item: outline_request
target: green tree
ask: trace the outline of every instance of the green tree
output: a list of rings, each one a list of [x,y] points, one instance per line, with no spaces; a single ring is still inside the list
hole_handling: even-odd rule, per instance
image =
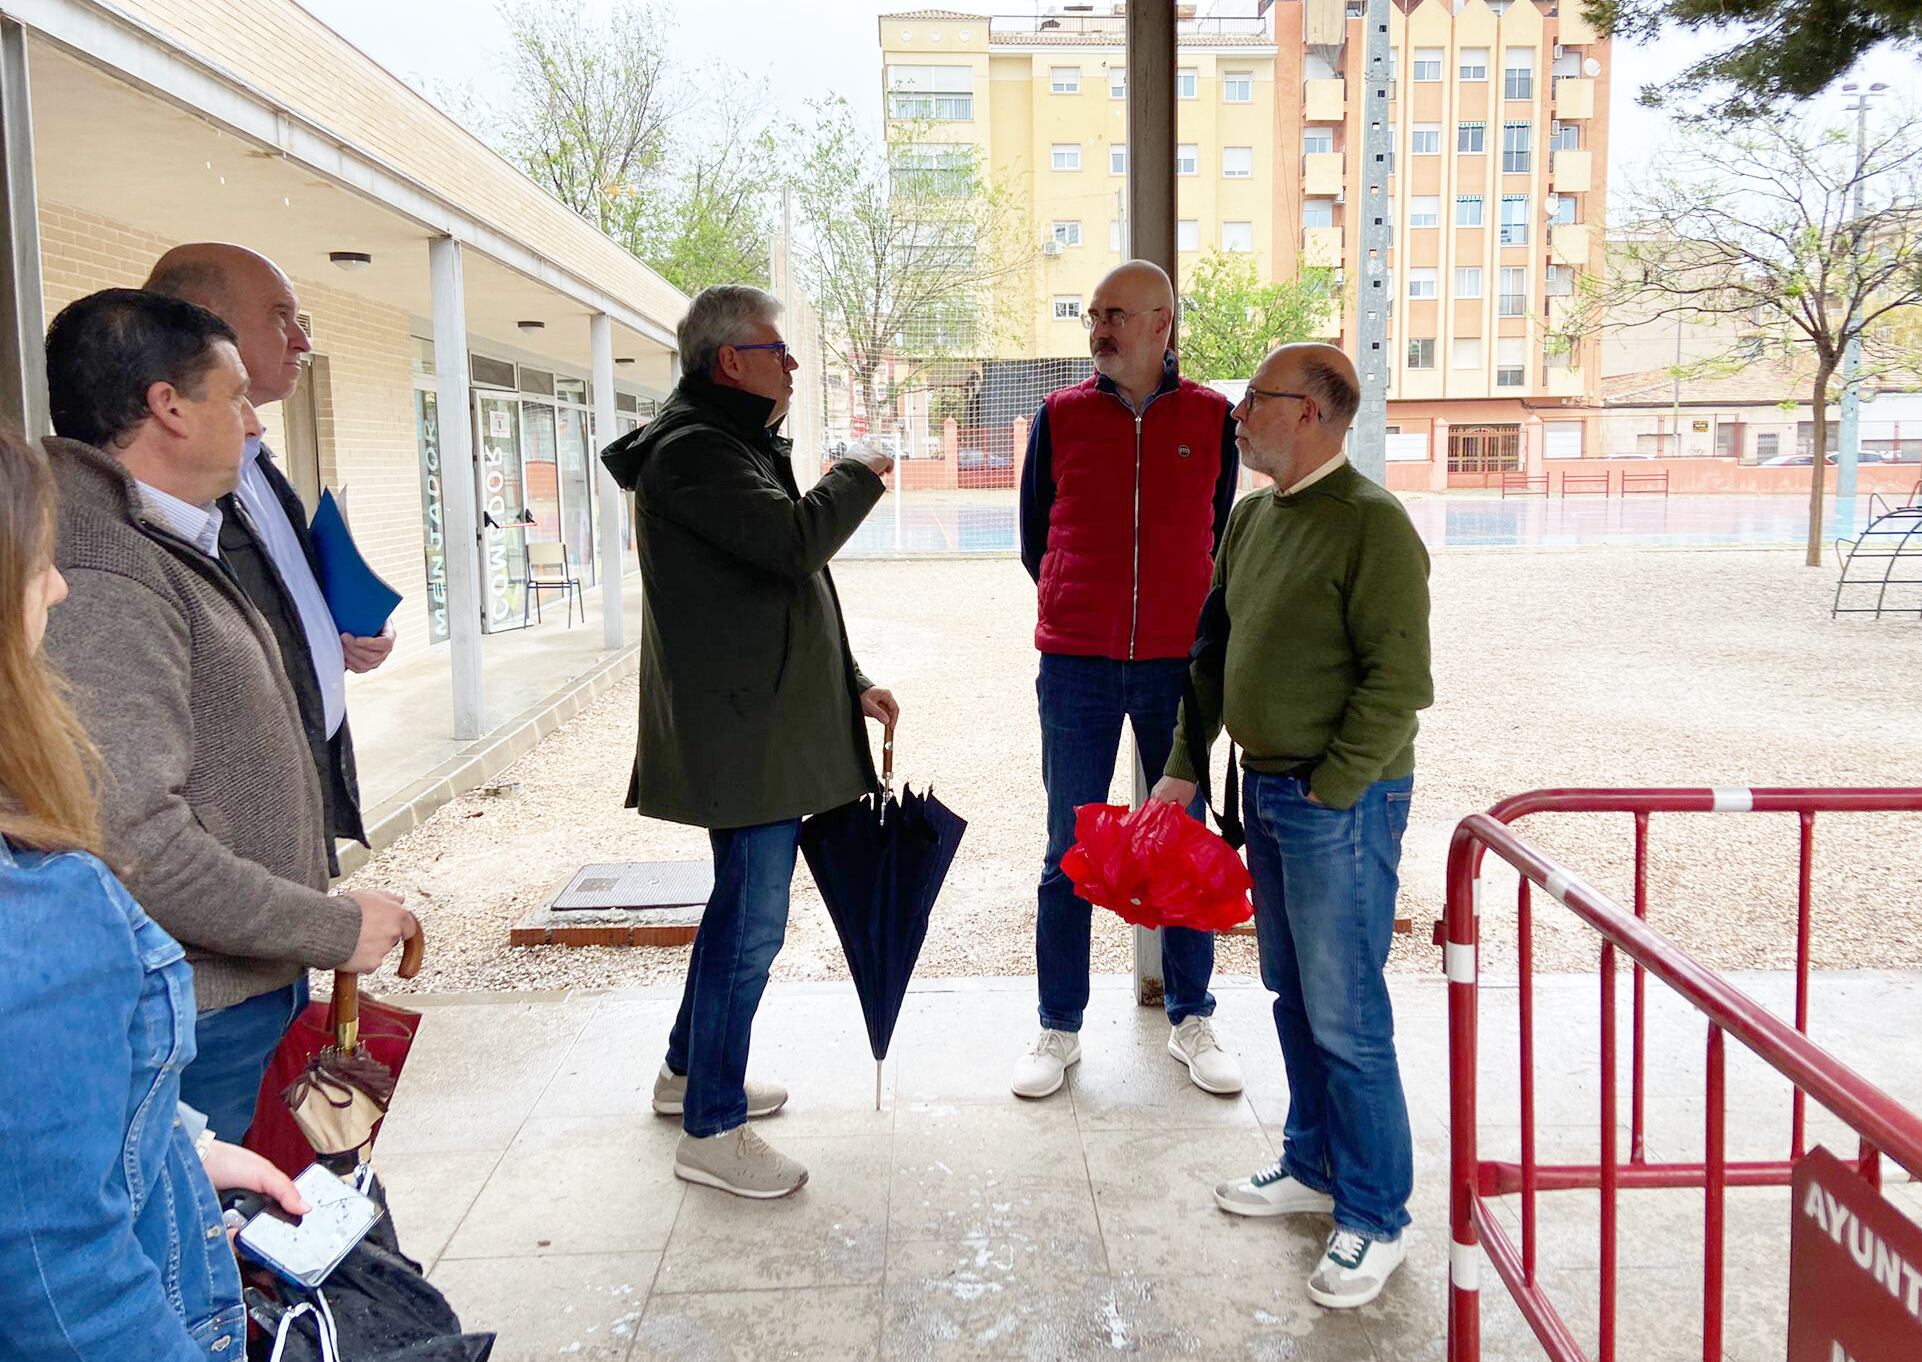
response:
[[[1816,95],[1847,72],[1870,49],[1887,41],[1912,49],[1922,44],[1922,0],[1586,0],[1584,12],[1600,31],[1645,44],[1655,41],[1666,28],[1727,31],[1730,42],[1663,86],[1646,86],[1640,102],[1657,107],[1712,92],[1721,96],[1723,113],[1745,117]]]
[[[851,374],[872,429],[885,425],[889,390],[914,386],[928,367],[943,358],[981,354],[1008,323],[996,302],[997,286],[1031,263],[1038,251],[1021,240],[1023,223],[1007,186],[981,167],[975,144],[937,141],[926,124],[893,122],[880,143],[862,132],[847,101],[835,97],[813,106],[812,124],[791,128],[786,136],[798,150],[792,175],[796,268],[820,314],[827,356]]]
[[[1333,272],[1323,267],[1299,266],[1295,278],[1263,283],[1250,254],[1214,251],[1199,262],[1184,289],[1177,341],[1184,375],[1203,381],[1248,379],[1275,346],[1316,337],[1335,294]]]
[[[1810,364],[1813,441],[1807,564],[1820,566],[1828,408],[1838,394],[1835,380],[1850,341],[1861,341],[1867,377],[1913,361],[1900,351],[1900,323],[1922,302],[1922,123],[1909,114],[1872,129],[1858,151],[1854,128],[1830,128],[1782,118],[1729,124],[1683,123],[1645,181],[1631,188],[1609,275],[1591,297],[1596,310],[1708,324],[1732,336],[1728,353],[1706,361],[1737,365],[1770,355]]]

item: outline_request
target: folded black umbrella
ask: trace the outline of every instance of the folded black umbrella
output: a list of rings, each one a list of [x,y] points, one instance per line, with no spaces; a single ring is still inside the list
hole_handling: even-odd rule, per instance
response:
[[[966,828],[966,822],[933,797],[904,788],[898,801],[893,794],[893,725],[884,736],[882,792],[809,818],[801,831],[800,845],[841,941],[864,1015],[876,1068],[876,1108],[880,1107],[881,1069],[918,956],[927,934],[931,910]]]

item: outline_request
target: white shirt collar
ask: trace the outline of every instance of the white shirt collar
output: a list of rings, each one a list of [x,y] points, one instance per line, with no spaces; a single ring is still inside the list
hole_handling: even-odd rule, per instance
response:
[[[217,558],[222,515],[217,505],[211,502],[203,505],[188,503],[156,487],[137,481],[143,504],[150,518],[175,535],[193,545],[209,558]]]
[[[1293,496],[1335,472],[1346,462],[1347,455],[1343,452],[1337,454],[1322,465],[1284,490],[1283,495]]]

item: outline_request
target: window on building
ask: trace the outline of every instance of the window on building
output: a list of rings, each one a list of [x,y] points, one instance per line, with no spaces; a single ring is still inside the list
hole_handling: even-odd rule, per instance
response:
[[[1552,121],[1551,126],[1549,145],[1551,151],[1579,150],[1581,146],[1580,123],[1574,122]]]
[[[1554,195],[1553,211],[1549,217],[1552,225],[1573,225],[1579,222],[1578,203],[1576,196],[1569,194]]]
[[[1082,150],[1080,144],[1051,144],[1051,168],[1056,171],[1079,171],[1081,167],[1081,158]]]
[[[1445,55],[1445,49],[1438,47],[1419,47],[1414,49],[1412,79],[1417,82],[1441,82]]]
[[[972,70],[966,66],[890,66],[889,71],[890,115],[896,119],[934,121],[966,121],[972,119]]]
[[[1176,175],[1189,176],[1198,175],[1198,144],[1179,144],[1176,150]]]
[[[1112,144],[1109,149],[1109,173],[1116,176],[1125,175],[1127,171],[1127,144]]]
[[[1052,235],[1055,242],[1064,247],[1079,247],[1082,243],[1082,223],[1078,220],[1057,220],[1052,223]]]
[[[1437,295],[1438,282],[1436,269],[1431,267],[1415,267],[1408,270],[1408,295],[1411,300],[1434,299]]]
[[[892,154],[892,172],[896,179],[925,194],[955,196],[971,193],[974,187],[974,149],[966,144],[915,145],[896,148]]]
[[[1460,50],[1458,61],[1459,79],[1463,81],[1487,81],[1488,74],[1489,49],[1484,47],[1465,47]]]
[[[1458,196],[1456,200],[1455,225],[1459,227],[1481,227],[1484,223],[1484,202],[1481,196]]]
[[[1736,458],[1740,456],[1743,446],[1743,426],[1741,422],[1733,420],[1726,421],[1718,419],[1715,423],[1715,454],[1720,457]]]
[[[1053,314],[1055,320],[1079,320],[1082,315],[1082,298],[1077,295],[1058,295],[1053,298]]]
[[[1302,219],[1304,228],[1325,228],[1333,226],[1333,200],[1326,198],[1310,198],[1303,201]]]
[[[1518,317],[1526,315],[1527,301],[1526,293],[1527,285],[1525,267],[1505,267],[1500,268],[1498,307],[1498,315],[1505,317]]]
[[[1456,267],[1454,274],[1454,296],[1458,298],[1480,298],[1482,293],[1482,269],[1478,266],[1471,267]]]
[[[1506,50],[1504,58],[1504,98],[1510,100],[1528,100],[1533,98],[1533,88],[1535,51],[1531,48],[1521,47],[1511,47]]]
[[[1333,129],[1325,127],[1310,127],[1304,129],[1302,136],[1302,149],[1305,154],[1331,153],[1334,149]]]
[[[1504,195],[1501,204],[1500,243],[1505,246],[1526,244],[1529,238],[1528,231],[1529,201],[1526,196]]]
[[[1802,457],[1811,457],[1814,441],[1812,420],[1798,422],[1796,454]],[[1840,425],[1839,421],[1831,420],[1826,424],[1825,453],[1836,454],[1839,450],[1839,437]]]
[[[1253,170],[1253,149],[1249,147],[1224,147],[1222,154],[1222,174],[1224,178],[1251,178]]]
[[[1510,122],[1503,125],[1503,158],[1502,169],[1504,173],[1528,173],[1532,167],[1531,148],[1531,125],[1526,122]]]
[[[1252,222],[1223,222],[1222,227],[1222,250],[1231,253],[1248,253],[1253,251]]]
[[[1459,154],[1481,154],[1485,152],[1485,122],[1462,122],[1458,126],[1457,150]]]
[[[1051,94],[1072,95],[1080,93],[1080,80],[1081,72],[1079,66],[1057,66],[1050,69],[1050,90]]]
[[[1775,432],[1758,432],[1755,441],[1755,454],[1758,461],[1777,457],[1779,450],[1779,435]]]
[[[1572,296],[1574,292],[1575,272],[1572,267],[1551,263],[1547,268],[1544,293],[1549,297],[1563,297]]]
[[[1500,337],[1497,343],[1496,387],[1522,387],[1525,382],[1525,339],[1521,337]]]
[[[1440,125],[1431,123],[1415,124],[1412,131],[1411,146],[1411,155],[1438,155],[1440,150]]]
[[[1456,370],[1476,370],[1482,367],[1481,341],[1479,337],[1458,337],[1452,342],[1451,353],[1451,367]]]
[[[1439,198],[1435,196],[1412,196],[1409,201],[1409,227],[1414,228],[1438,227],[1439,223]]]
[[[1198,71],[1193,68],[1183,68],[1177,71],[1177,98],[1190,100],[1198,98]]]
[[[1544,368],[1565,370],[1575,367],[1575,359],[1577,352],[1575,339],[1569,336],[1551,335],[1545,339],[1543,354]]]
[[[1121,221],[1110,219],[1108,238],[1110,252],[1118,254],[1122,251],[1122,226]]]
[[[1222,96],[1224,103],[1252,103],[1252,72],[1236,71],[1223,73]]]
[[[1177,249],[1181,252],[1194,252],[1199,250],[1198,220],[1177,220]]]
[[[1435,349],[1436,343],[1434,338],[1411,338],[1408,343],[1407,356],[1407,368],[1411,370],[1432,370],[1435,366]]]
[[[1127,91],[1126,67],[1111,68],[1108,76],[1110,99],[1125,99]]]

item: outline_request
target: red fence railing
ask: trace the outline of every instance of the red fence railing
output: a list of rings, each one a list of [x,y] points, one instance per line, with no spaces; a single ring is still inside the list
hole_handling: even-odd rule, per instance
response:
[[[1724,1195],[1729,1186],[1786,1186],[1806,1148],[1806,1103],[1810,1097],[1859,1135],[1862,1174],[1877,1182],[1882,1153],[1922,1180],[1922,1120],[1807,1038],[1814,826],[1818,813],[1922,812],[1922,789],[1721,789],[1540,791],[1518,796],[1462,821],[1452,836],[1443,927],[1444,967],[1449,983],[1451,1108],[1449,1362],[1479,1362],[1479,1281],[1483,1250],[1551,1360],[1589,1362],[1537,1273],[1537,1197],[1540,1192],[1580,1188],[1601,1191],[1598,1362],[1617,1362],[1617,1194],[1626,1188],[1700,1188],[1705,1191],[1703,1357],[1722,1358]],[[1773,812],[1797,815],[1800,837],[1794,1025],[1788,1025],[1647,924],[1648,818],[1666,812]],[[1598,1164],[1542,1164],[1536,1150],[1532,895],[1542,889],[1600,936],[1600,1154]],[[1515,1162],[1481,1160],[1478,1147],[1479,926],[1482,860],[1490,850],[1517,871],[1520,1158]],[[1702,1162],[1652,1162],[1646,1144],[1646,979],[1652,975],[1707,1019],[1705,1152]],[[1519,817],[1543,812],[1627,813],[1635,825],[1634,910],[1623,908],[1517,836],[1506,824]],[[1730,1162],[1725,1155],[1725,1036],[1732,1036],[1794,1085],[1788,1158],[1784,1161]],[[1623,1160],[1618,1145],[1617,953],[1632,966],[1629,1153]],[[1503,1229],[1489,1198],[1520,1194],[1521,1244]]]

